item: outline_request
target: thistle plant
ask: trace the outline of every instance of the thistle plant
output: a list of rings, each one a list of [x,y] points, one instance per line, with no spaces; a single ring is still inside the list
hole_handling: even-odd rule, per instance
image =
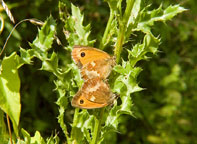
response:
[[[109,78],[109,83],[112,91],[120,97],[114,101],[114,105],[103,108],[88,110],[84,109],[74,108],[69,105],[72,98],[83,83],[78,69],[71,59],[70,53],[74,45],[95,46],[96,40],[90,38],[91,30],[91,24],[83,25],[86,18],[82,13],[78,7],[70,3],[59,2],[59,15],[64,26],[62,32],[64,33],[67,44],[62,47],[63,53],[56,53],[52,46],[56,39],[57,25],[55,19],[51,16],[48,17],[41,29],[38,30],[38,34],[34,41],[28,45],[32,48],[28,49],[21,48],[18,55],[15,51],[9,56],[3,58],[1,62],[0,85],[0,104],[1,112],[0,119],[3,124],[3,112],[8,114],[13,126],[16,138],[12,140],[18,143],[39,143],[43,144],[48,143],[61,143],[56,135],[44,140],[38,130],[33,137],[24,129],[19,129],[19,121],[21,108],[20,99],[20,79],[18,75],[18,70],[25,64],[32,65],[35,57],[41,61],[42,65],[40,71],[46,71],[54,75],[55,90],[58,94],[58,98],[56,102],[59,113],[57,120],[64,134],[66,143],[70,144],[73,143],[87,143],[94,144],[107,143],[108,139],[113,139],[114,134],[118,132],[122,117],[126,115],[134,116],[132,109],[133,107],[132,94],[144,90],[139,85],[138,76],[143,69],[140,65],[137,65],[139,61],[149,59],[148,53],[157,54],[159,45],[162,39],[157,35],[153,34],[152,30],[155,23],[159,21],[164,23],[185,10],[184,8],[178,5],[170,6],[164,9],[162,5],[156,9],[151,9],[151,6],[144,6],[141,0],[127,0],[125,3],[121,0],[117,1],[113,0],[104,0],[109,5],[110,15],[102,38],[99,42],[99,49],[106,50],[106,48],[111,49],[113,53],[109,53],[115,56],[117,64],[114,68]],[[6,137],[0,137],[4,143],[8,142],[9,136],[4,130],[6,125],[2,125],[2,131],[0,131]],[[67,122],[65,117],[68,110],[73,118],[72,123]],[[142,38],[139,42],[135,40],[139,33]],[[24,139],[19,139],[19,133],[22,133]]]

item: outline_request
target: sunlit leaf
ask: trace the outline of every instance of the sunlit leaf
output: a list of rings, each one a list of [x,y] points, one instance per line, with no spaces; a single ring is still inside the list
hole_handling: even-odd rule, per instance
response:
[[[172,5],[163,10],[162,7],[162,5],[159,5],[161,6],[157,9],[150,11],[148,11],[148,7],[147,7],[143,10],[142,11],[140,15],[141,15],[140,18],[140,22],[138,24],[137,29],[139,29],[143,31],[148,33],[149,31],[150,33],[151,27],[152,26],[153,26],[155,22],[159,21],[166,22],[168,20],[170,20],[179,13],[184,12],[182,11],[186,11],[186,9],[178,5],[176,5],[172,6]]]
[[[157,49],[159,45],[160,41],[161,40],[155,37],[151,34],[146,34],[145,36],[142,44],[137,43],[132,49],[133,50],[128,50],[129,54],[130,63],[132,66],[136,66],[134,65],[139,61],[143,59],[147,59],[148,57],[145,55],[149,52],[153,53],[154,55],[157,51]]]
[[[5,57],[2,62],[0,74],[0,95],[1,93],[0,100],[0,108],[7,114],[8,114],[12,122],[14,129],[16,135],[18,136],[18,129],[20,114],[21,109],[20,98],[20,91],[19,93],[20,87],[20,80],[18,74],[18,68],[17,70],[18,64],[15,57],[17,57],[16,53],[11,53],[13,54],[8,57]]]
[[[47,54],[48,50],[52,48],[52,44],[54,39],[54,36],[56,28],[56,24],[54,19],[50,16],[46,21],[44,25],[42,26],[41,30],[39,30],[38,36],[36,38],[31,45],[31,42],[30,45],[34,51],[34,55],[40,59],[42,60],[46,60],[47,58]]]
[[[65,21],[64,19],[65,25],[65,30],[67,31],[64,31],[65,36],[68,41],[70,46],[77,45],[91,45],[95,42],[94,40],[90,41],[89,39],[90,31],[90,24],[89,24],[86,26],[83,25],[84,16],[81,14],[80,9],[72,4],[71,3],[71,7],[72,15],[69,15]],[[72,48],[68,46],[67,49],[68,49]],[[62,6],[63,8],[63,5]]]
[[[25,144],[30,144],[31,140],[31,136],[30,135],[27,131],[22,128],[21,131],[22,135],[23,133],[24,141],[27,143]]]
[[[34,137],[31,137],[31,143],[37,143],[42,144],[46,144],[40,133],[41,132],[36,131]]]

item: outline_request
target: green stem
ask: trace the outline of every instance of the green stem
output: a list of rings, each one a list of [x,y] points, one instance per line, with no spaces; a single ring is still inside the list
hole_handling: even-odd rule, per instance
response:
[[[8,127],[10,138],[10,140],[11,144],[13,144],[12,139],[12,133],[11,129],[10,122],[8,114],[6,114],[7,121]]]
[[[95,123],[94,127],[93,136],[92,140],[90,144],[97,144],[97,142],[99,135],[101,127],[101,123],[102,123],[103,116],[105,109],[106,108],[103,108],[99,110],[99,115],[95,117]]]
[[[75,108],[74,119],[73,117],[73,122],[72,126],[73,128],[76,127],[78,120],[78,118],[79,108]],[[71,136],[73,132],[74,131],[71,131]]]
[[[75,111],[73,121],[71,133],[71,141],[76,141],[74,137],[73,138],[74,134],[74,129],[75,129],[78,122],[78,120],[79,108],[75,108]]]
[[[62,130],[64,133],[66,137],[67,141],[68,144],[71,144],[70,139],[68,135],[67,127],[65,123],[64,122],[64,116],[65,110],[64,112],[64,107],[63,107],[59,105],[60,107],[59,108],[59,112],[58,121],[60,125],[60,126],[62,129]]]
[[[101,42],[99,47],[102,51],[105,47],[107,45],[105,44],[107,40],[107,38],[110,28],[112,21],[114,17],[114,11],[110,9],[110,15],[106,28]]]
[[[123,17],[122,20],[119,21],[119,31],[116,45],[115,46],[115,53],[114,51],[116,58],[116,62],[119,63],[120,59],[120,55],[122,51],[122,47],[124,43],[125,34],[127,27],[127,25],[129,18],[130,17],[134,2],[134,0],[128,0],[127,2],[127,6]]]

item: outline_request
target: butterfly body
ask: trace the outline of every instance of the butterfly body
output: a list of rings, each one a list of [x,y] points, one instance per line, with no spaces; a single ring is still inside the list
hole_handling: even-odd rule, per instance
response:
[[[84,81],[84,83],[82,87],[73,98],[72,101],[72,106],[82,108],[88,109],[99,108],[106,106],[112,103],[114,99],[114,95],[111,91],[106,79],[109,75],[112,69],[115,64],[115,59],[109,55],[105,52],[95,48],[80,46],[74,46],[74,48],[72,52],[72,58],[79,68],[81,72],[81,76]]]

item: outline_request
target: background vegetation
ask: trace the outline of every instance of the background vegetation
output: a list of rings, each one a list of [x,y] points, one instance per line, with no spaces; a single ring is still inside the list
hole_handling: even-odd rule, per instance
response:
[[[168,0],[158,1],[142,1],[142,8],[150,4],[149,10],[160,8],[161,3],[163,9],[173,5],[179,4],[188,10],[174,17],[171,21],[161,22],[156,22],[151,30],[154,35],[160,37],[160,44],[156,55],[148,54],[148,61],[140,61],[137,66],[143,69],[135,82],[145,90],[131,94],[132,102],[132,107],[131,111],[133,116],[128,115],[124,113],[120,118],[118,128],[109,135],[106,135],[104,142],[127,144],[133,143],[136,144],[144,143],[149,144],[174,144],[178,143],[185,144],[190,143],[195,144],[197,135],[197,115],[196,111],[197,107],[197,65],[197,53],[196,49],[197,45],[197,4],[196,0],[190,0],[172,1]],[[69,50],[71,42],[76,43],[75,38],[66,39],[63,31],[63,27],[72,31],[72,27],[62,19],[66,16],[59,13],[63,6],[58,8],[58,1],[52,0],[17,0],[13,1],[5,1],[17,22],[27,18],[35,18],[44,21],[48,18],[48,24],[57,26],[56,31],[48,31],[54,34],[59,38],[63,46],[53,43],[52,49],[48,49],[40,55],[35,53],[31,55],[31,51],[26,50],[36,47],[40,39],[34,40],[38,34],[38,26],[28,22],[21,23],[14,32],[7,45],[3,55],[1,55],[1,60],[15,51],[18,55],[26,54],[30,56],[26,56],[23,65],[19,70],[19,75],[21,83],[20,91],[21,99],[21,105],[20,128],[24,128],[20,134],[29,139],[28,132],[35,141],[42,136],[42,141],[58,142],[62,143],[66,141],[65,134],[62,130],[63,125],[59,114],[63,108],[61,104],[63,100],[57,101],[64,94],[63,87],[59,89],[58,94],[54,89],[63,86],[60,84],[61,78],[70,77],[74,77],[73,73],[77,73],[76,67],[72,64],[72,73],[69,72],[64,75],[59,76],[58,73],[50,69],[48,65],[42,63],[46,60],[43,55],[50,56],[51,63],[56,58],[52,53],[58,54],[59,64],[66,65],[71,63]],[[88,42],[80,43],[86,45],[92,45],[94,41],[89,40],[96,40],[93,47],[99,47],[109,18],[110,12],[108,3],[100,0],[92,0],[81,1],[73,0],[72,3],[80,9],[84,15],[84,26],[91,24],[91,28],[86,27],[86,32],[91,31]],[[2,48],[7,37],[13,26],[8,17],[1,6],[1,15],[5,21],[5,26],[0,38],[0,44]],[[0,140],[7,144],[9,137],[6,127],[6,114],[0,110]],[[123,58],[127,60],[125,48],[129,45],[133,46],[139,42],[142,43],[144,34],[136,30],[128,39],[129,43],[123,46]],[[75,111],[70,105],[71,96],[66,103],[67,109],[64,113],[68,132],[72,129],[70,125],[73,121],[73,115]],[[70,89],[70,95],[74,95],[81,83],[78,77],[73,79],[77,82]],[[109,45],[114,43],[110,41],[106,49],[109,53],[113,53]],[[69,14],[71,7],[70,2],[65,1]],[[80,135],[78,129],[79,124],[72,132]],[[96,111],[89,111],[89,113],[95,115]],[[56,25],[54,20],[50,19],[51,14],[56,21]],[[120,73],[121,70],[117,68],[115,72]],[[54,37],[48,35],[49,39]],[[84,111],[81,115],[86,113]],[[73,133],[73,140],[75,136]]]

